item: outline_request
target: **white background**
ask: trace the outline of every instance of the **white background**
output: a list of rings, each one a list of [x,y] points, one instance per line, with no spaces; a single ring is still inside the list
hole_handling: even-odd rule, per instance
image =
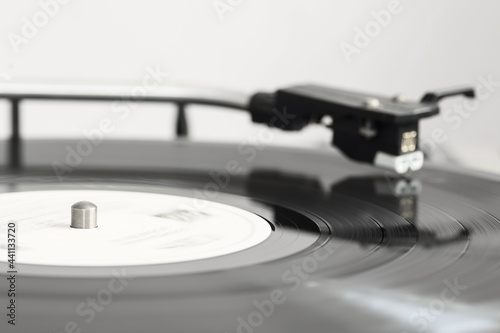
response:
[[[67,3],[16,52],[9,40],[12,33],[22,35],[23,17],[33,22],[33,16],[42,9],[38,1],[0,1],[0,74],[0,80],[6,83],[36,82],[40,83],[95,84],[140,84],[148,66],[158,66],[169,73],[168,85],[193,85],[229,89],[248,93],[259,90],[270,90],[289,85],[312,82],[337,87],[390,95],[401,92],[413,99],[419,99],[425,91],[464,84],[477,85],[481,76],[500,82],[499,1],[489,1],[422,1],[400,0],[401,13],[392,15],[391,19],[349,63],[340,48],[342,42],[353,44],[356,28],[363,29],[373,21],[372,11],[379,12],[387,8],[390,1],[277,0],[221,0],[234,5],[232,11],[226,12],[222,21],[211,0],[154,1],[150,0],[72,0]],[[452,110],[453,104],[463,104],[462,99],[454,99],[442,104],[442,115],[421,123],[421,137],[430,141],[434,131],[442,131],[447,139],[432,147],[433,159],[457,161],[473,168],[498,172],[500,168],[500,86],[489,97],[481,101],[475,110],[461,115]],[[31,101],[23,104],[23,136],[31,138],[81,136],[81,131],[94,128],[109,109],[108,103],[55,103]],[[241,142],[255,134],[259,128],[250,123],[247,114],[198,107],[189,111],[193,140],[201,140]],[[173,112],[165,112],[169,106],[144,104],[116,128],[107,138],[169,139],[173,137]],[[320,147],[328,146],[332,135],[325,129],[313,126],[302,134],[278,134],[274,144]],[[6,104],[0,104],[0,137],[8,137]],[[460,116],[453,123],[444,116]]]

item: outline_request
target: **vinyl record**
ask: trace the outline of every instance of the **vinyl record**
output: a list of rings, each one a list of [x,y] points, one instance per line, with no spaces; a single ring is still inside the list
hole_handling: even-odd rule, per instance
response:
[[[105,142],[78,165],[67,164],[66,146],[77,145],[78,141],[32,141],[25,144],[25,169],[3,173],[0,179],[1,233],[6,234],[10,222],[17,226],[17,254],[18,328],[26,332],[239,332],[497,332],[500,327],[499,300],[500,254],[500,181],[489,176],[443,171],[432,165],[406,179],[343,159],[330,150],[311,152],[296,149],[175,142]],[[92,230],[71,228],[70,205],[81,199],[96,203],[98,227]],[[7,237],[1,237],[0,244],[2,280],[7,282]],[[8,295],[4,293],[0,297],[5,305]]]

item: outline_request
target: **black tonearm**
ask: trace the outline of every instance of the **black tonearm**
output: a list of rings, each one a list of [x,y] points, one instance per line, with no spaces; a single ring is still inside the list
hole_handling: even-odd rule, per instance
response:
[[[253,122],[262,123],[289,131],[300,130],[309,124],[322,122],[325,117],[331,117],[333,121],[330,126],[333,130],[333,145],[337,146],[345,155],[354,160],[373,164],[377,166],[393,170],[400,174],[421,169],[424,157],[422,152],[418,150],[418,121],[422,118],[430,117],[439,113],[438,103],[442,98],[458,95],[474,98],[475,94],[472,88],[451,89],[427,93],[419,102],[408,101],[401,94],[393,98],[347,91],[313,85],[303,85],[279,90],[274,93],[256,93],[251,99],[249,107]]]

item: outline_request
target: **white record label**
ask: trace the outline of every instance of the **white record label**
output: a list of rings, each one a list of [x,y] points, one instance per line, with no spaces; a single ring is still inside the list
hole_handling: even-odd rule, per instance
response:
[[[26,264],[68,266],[128,266],[172,263],[210,258],[230,254],[250,248],[264,241],[271,234],[271,227],[267,221],[260,217],[242,209],[223,204],[186,197],[139,192],[113,191],[62,190],[7,193],[0,194],[0,262],[7,262],[7,231],[9,222],[16,222],[17,263]],[[93,229],[76,229],[70,227],[71,205],[79,201],[90,201],[97,205],[97,219],[98,227]]]

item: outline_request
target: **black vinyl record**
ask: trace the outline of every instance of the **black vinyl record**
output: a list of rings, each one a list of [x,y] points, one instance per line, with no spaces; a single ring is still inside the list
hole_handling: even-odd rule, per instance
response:
[[[24,332],[395,332],[498,332],[500,328],[500,241],[500,182],[492,176],[470,174],[460,170],[450,172],[431,165],[405,179],[365,165],[352,163],[336,155],[332,150],[316,151],[248,145],[243,146],[176,142],[104,142],[76,165],[68,165],[68,147],[76,146],[78,141],[26,141],[25,166],[21,171],[4,171],[0,178],[0,194],[30,191],[93,190],[164,194],[188,197],[204,192],[205,199],[244,210],[265,220],[272,231],[263,242],[238,252],[211,258],[174,263],[124,267],[60,266],[19,264],[17,279],[17,328]],[[8,295],[1,293],[1,304],[8,304]],[[3,223],[14,217],[0,214]],[[8,274],[2,273],[2,283],[6,283]],[[22,262],[22,247],[17,255]]]

